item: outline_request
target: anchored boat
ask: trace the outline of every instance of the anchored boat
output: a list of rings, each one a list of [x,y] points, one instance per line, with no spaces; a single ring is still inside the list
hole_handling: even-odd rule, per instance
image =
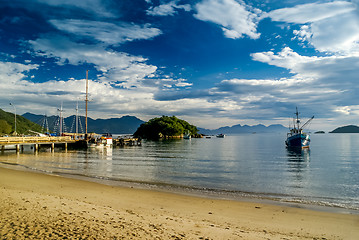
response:
[[[103,135],[102,137],[97,137],[93,136],[89,137],[88,132],[88,120],[87,122],[88,114],[88,101],[89,103],[88,94],[88,69],[86,72],[86,95],[85,102],[86,110],[85,108],[86,113],[85,118],[85,138],[87,145],[88,148],[95,148],[112,147],[113,143],[112,135],[110,134]]]
[[[308,125],[314,118],[314,116],[313,116],[308,120],[301,126],[300,127],[300,122],[298,108],[296,108],[296,114],[295,112],[296,117],[294,120],[294,126],[287,134],[287,138],[285,142],[288,147],[290,147],[309,148],[310,141],[310,137],[309,134],[303,132],[304,127]]]

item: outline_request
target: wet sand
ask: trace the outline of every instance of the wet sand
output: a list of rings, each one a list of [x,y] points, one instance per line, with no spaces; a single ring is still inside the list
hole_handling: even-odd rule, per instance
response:
[[[325,212],[259,203],[223,200],[195,197],[149,190],[107,186],[96,183],[50,175],[0,168],[0,239],[359,239],[359,215]]]

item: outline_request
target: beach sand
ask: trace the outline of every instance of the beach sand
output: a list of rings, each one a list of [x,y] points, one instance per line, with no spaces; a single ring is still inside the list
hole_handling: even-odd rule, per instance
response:
[[[212,199],[175,194],[158,191],[108,186],[96,183],[50,175],[0,168],[0,239],[359,239],[359,215],[324,212],[305,209],[259,203]]]

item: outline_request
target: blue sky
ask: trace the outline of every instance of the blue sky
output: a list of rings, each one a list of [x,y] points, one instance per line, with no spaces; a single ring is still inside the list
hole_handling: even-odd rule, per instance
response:
[[[359,13],[359,0],[345,1],[261,0],[248,1],[240,0],[118,0],[0,0],[0,108],[7,111],[14,111],[9,102],[15,105],[18,114],[29,112],[40,114],[56,115],[58,106],[63,103],[66,115],[74,115],[77,100],[83,115],[86,70],[89,69],[89,89],[90,93],[89,116],[93,118],[107,118],[134,115],[144,120],[163,115],[174,115],[200,127],[213,128],[238,124],[282,124],[287,126],[297,105],[304,119],[316,115],[311,128],[329,130],[342,125],[358,124],[359,116]]]

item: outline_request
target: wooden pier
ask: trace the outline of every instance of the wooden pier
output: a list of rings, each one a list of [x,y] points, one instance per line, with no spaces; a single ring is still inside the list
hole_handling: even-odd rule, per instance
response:
[[[50,145],[52,150],[55,148],[55,145],[62,145],[66,150],[69,143],[73,143],[77,142],[70,137],[71,136],[52,137],[48,136],[44,137],[40,137],[30,136],[28,137],[0,137],[0,150],[3,151],[9,149],[5,146],[14,146],[14,150],[18,152],[23,150],[25,145],[31,145],[33,146],[35,151],[39,150],[40,145]]]

